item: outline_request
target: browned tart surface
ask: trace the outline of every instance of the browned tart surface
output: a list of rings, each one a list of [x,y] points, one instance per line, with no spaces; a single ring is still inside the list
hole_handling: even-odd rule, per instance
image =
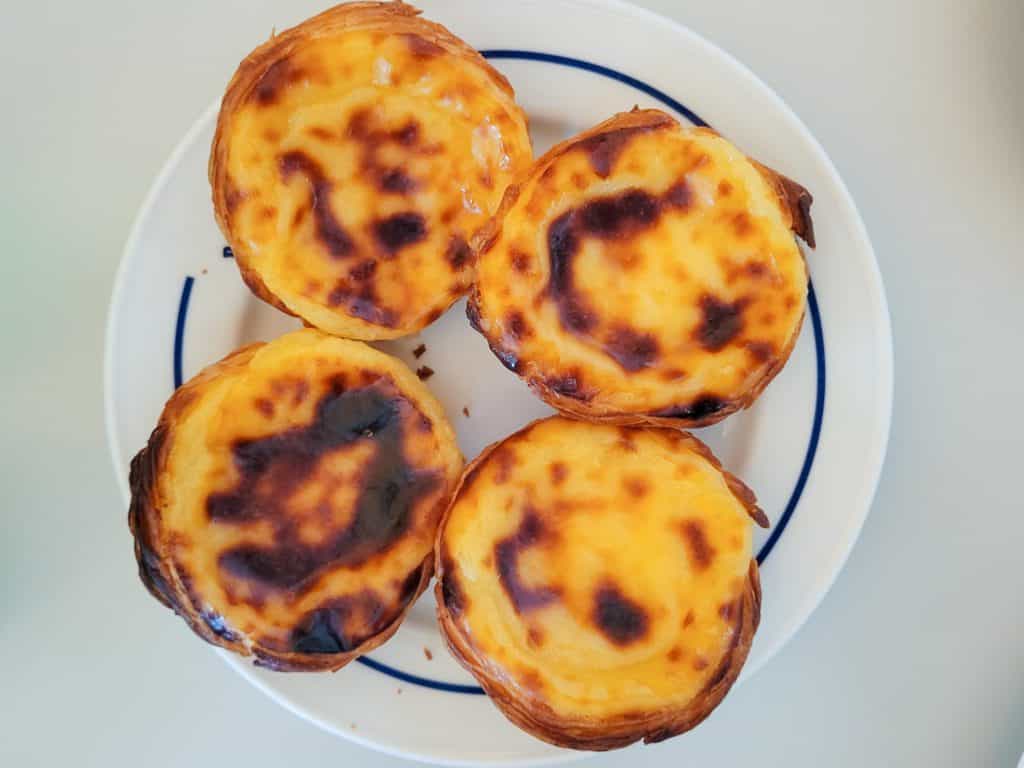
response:
[[[469,315],[503,363],[522,377],[553,406],[575,416],[626,423],[658,423],[693,426],[711,423],[751,403],[786,361],[799,332],[805,307],[808,274],[793,232],[814,243],[809,216],[810,195],[798,185],[749,159],[709,129],[685,128],[660,110],[623,113],[553,148],[509,189],[491,226],[476,240],[481,252]]]
[[[507,81],[474,50],[439,25],[420,18],[417,11],[404,3],[362,3],[342,4],[272,38],[243,61],[225,93],[209,164],[217,221],[231,245],[244,279],[259,297],[333,334],[362,339],[392,338],[413,332],[430,323],[469,288],[474,261],[467,241],[495,209],[508,182],[532,160],[526,120]]]
[[[174,392],[149,443],[132,461],[130,518],[142,580],[155,596],[178,613],[205,640],[256,658],[257,663],[282,670],[335,669],[388,638],[432,575],[432,545],[439,519],[463,463],[452,432],[439,404],[403,364],[363,344],[330,337],[314,330],[301,330],[271,342],[243,348],[210,367]]]
[[[437,544],[439,621],[449,647],[511,720],[534,735],[558,745],[584,749],[610,749],[642,739],[654,742],[694,727],[721,701],[742,667],[759,620],[760,592],[756,565],[751,557],[752,521],[767,523],[750,490],[724,470],[699,440],[679,430],[612,426],[553,417],[536,423],[486,450],[466,471],[442,523]]]

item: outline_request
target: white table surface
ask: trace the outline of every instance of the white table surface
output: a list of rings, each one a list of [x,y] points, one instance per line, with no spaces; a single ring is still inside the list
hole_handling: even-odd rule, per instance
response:
[[[896,399],[889,456],[872,514],[843,574],[811,621],[766,669],[730,696],[704,727],[665,745],[592,758],[591,766],[1012,766],[1024,747],[1024,504],[1022,493],[1024,363],[1024,60],[1017,46],[1024,30],[1024,2],[753,0],[651,0],[643,4],[672,15],[730,51],[777,89],[826,147],[860,207],[880,260],[892,312],[896,353]],[[347,743],[293,717],[250,687],[141,589],[103,431],[101,366],[103,327],[112,278],[134,212],[174,143],[221,89],[252,43],[322,7],[320,0],[176,0],[172,2],[27,0],[6,5],[0,26],[0,224],[2,381],[0,407],[0,766],[397,766],[403,763]]]

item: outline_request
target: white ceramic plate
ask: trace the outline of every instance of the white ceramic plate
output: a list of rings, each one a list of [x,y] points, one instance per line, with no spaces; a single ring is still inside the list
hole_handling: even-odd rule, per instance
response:
[[[741,681],[765,663],[794,633],[823,598],[845,560],[869,509],[887,443],[892,393],[891,336],[883,288],[867,235],[849,194],[821,147],[776,95],[740,64],[690,31],[663,18],[612,0],[523,0],[482,5],[476,0],[422,2],[425,12],[479,48],[510,78],[531,121],[536,151],[635,104],[665,109],[691,122],[706,121],[753,156],[804,184],[813,194],[818,249],[807,254],[813,283],[808,317],[789,364],[753,408],[701,433],[728,467],[754,487],[774,526],[758,540],[764,598],[762,622]],[[116,282],[109,319],[106,368],[107,425],[115,463],[126,498],[129,458],[143,445],[173,387],[245,342],[273,338],[297,324],[253,297],[243,285],[213,219],[205,167],[217,111],[211,107],[181,142],[153,187],[135,223]],[[451,764],[555,763],[577,755],[538,742],[507,723],[445,650],[435,627],[432,592],[426,593],[391,642],[335,675],[279,674],[256,668],[241,658],[224,655],[252,683],[287,708],[339,735],[396,755]],[[437,371],[428,384],[447,407],[466,457],[549,410],[493,358],[482,338],[468,327],[462,302],[421,335],[383,345],[408,362],[421,340],[429,349],[420,362]]]

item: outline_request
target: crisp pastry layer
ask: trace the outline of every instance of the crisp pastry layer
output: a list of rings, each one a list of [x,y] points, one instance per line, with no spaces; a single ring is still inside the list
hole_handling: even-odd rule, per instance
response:
[[[433,574],[432,549],[438,522],[463,465],[454,434],[438,402],[402,363],[365,345],[307,329],[290,333],[272,342],[244,347],[208,368],[173,393],[149,441],[132,462],[130,520],[142,580],[154,596],[177,613],[204,639],[278,670],[335,670],[389,638]]]
[[[550,150],[508,190],[492,224],[478,236],[478,276],[468,310],[471,322],[483,333],[496,355],[552,406],[577,417],[615,422],[703,426],[751,404],[786,361],[801,328],[809,277],[794,232],[813,246],[809,192],[746,156],[710,129],[682,127],[675,119],[655,109],[622,113]]]
[[[508,182],[533,159],[525,119],[508,82],[475,51],[443,27],[420,18],[413,7],[397,2],[344,3],[271,38],[245,58],[228,86],[220,111],[209,167],[216,218],[233,251],[245,282],[262,299],[332,334],[361,339],[386,339],[412,333],[430,323],[470,287],[474,259],[467,241],[494,211]]]
[[[723,470],[709,450],[689,433],[670,429],[616,426],[552,417],[533,424],[489,448],[467,468],[443,520],[436,545],[438,617],[442,632],[454,656],[472,673],[509,720],[539,738],[564,747],[595,750],[616,748],[638,740],[658,741],[688,730],[703,720],[724,697],[744,663],[759,620],[760,594],[757,567],[751,556],[752,520],[768,525],[752,494],[739,480]]]

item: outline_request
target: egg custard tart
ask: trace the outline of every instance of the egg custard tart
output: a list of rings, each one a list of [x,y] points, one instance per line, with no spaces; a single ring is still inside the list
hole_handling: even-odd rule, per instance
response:
[[[340,336],[369,340],[398,337],[426,327],[469,288],[474,264],[468,240],[494,211],[508,182],[533,159],[526,121],[507,80],[470,47],[438,24],[420,18],[416,9],[399,2],[358,2],[339,5],[271,38],[242,61],[223,98],[208,168],[217,222],[231,246],[243,278],[257,296],[313,326]]]
[[[760,617],[760,586],[752,549],[752,521],[768,525],[750,490],[722,468],[702,442],[680,430],[599,424],[556,416],[535,423],[489,448],[467,468],[441,524],[436,547],[438,618],[449,648],[512,722],[537,737],[559,746],[591,750],[615,749],[641,739],[651,743],[679,734],[700,723],[724,697],[743,666]]]
[[[463,464],[454,434],[438,402],[402,363],[361,343],[304,328],[269,343],[246,346],[204,370],[172,395],[146,447],[133,459],[130,475],[132,495],[129,517],[141,579],[154,597],[180,615],[196,634],[211,643],[254,658],[257,664],[281,671],[334,670],[389,639],[433,573],[433,545],[438,523]]]
[[[798,335],[805,309],[808,274],[795,234],[814,246],[809,193],[796,183],[755,162],[710,129],[685,127],[658,109],[623,113],[549,150],[510,188],[490,226],[478,234],[478,276],[468,309],[471,322],[485,336],[495,354],[553,407],[577,417],[623,424],[645,423],[687,427],[711,424],[752,403],[787,360]]]

